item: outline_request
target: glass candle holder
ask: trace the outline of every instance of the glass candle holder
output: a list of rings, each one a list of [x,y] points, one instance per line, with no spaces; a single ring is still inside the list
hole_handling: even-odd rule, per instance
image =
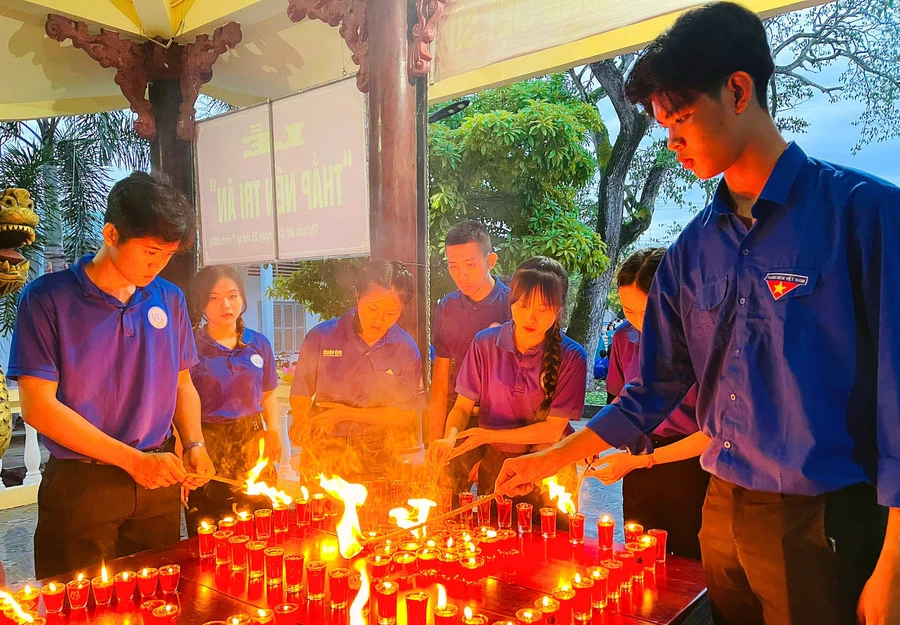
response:
[[[445,514],[451,511],[452,507],[452,497],[453,493],[452,489],[446,488],[442,488],[439,492],[439,503],[441,514]]]
[[[627,522],[624,527],[624,533],[625,543],[636,542],[640,535],[644,534],[644,529],[642,525],[634,522]]]
[[[625,548],[628,553],[631,553],[634,558],[634,567],[631,572],[632,578],[643,578],[644,568],[643,562],[644,548],[639,542],[625,543]],[[654,563],[655,561],[655,553],[654,555]]]
[[[285,590],[290,593],[299,593],[302,589],[302,583],[305,559],[304,554],[291,554],[284,557],[285,577]]]
[[[404,541],[399,544],[398,549],[400,551],[416,552],[423,545],[417,541]]]
[[[99,606],[105,606],[109,605],[112,599],[114,584],[114,580],[108,577],[104,580],[102,576],[98,576],[91,579],[91,584],[95,603]]]
[[[231,560],[230,546],[228,541],[232,537],[233,533],[229,530],[220,531],[214,533],[216,565],[229,564]]]
[[[618,600],[621,596],[624,574],[624,569],[623,565],[620,561],[613,559],[600,561],[601,566],[608,570],[607,595],[609,600]]]
[[[204,522],[198,527],[199,557],[202,559],[215,557],[215,546],[214,533],[217,531],[215,527],[205,522]]]
[[[491,506],[493,499],[486,496],[479,496],[478,499],[479,502],[476,508],[478,519],[476,523],[476,527],[479,525],[490,525],[491,517]]]
[[[397,620],[397,596],[398,584],[388,581],[383,581],[375,585],[374,589],[376,606],[379,625],[395,625]]]
[[[417,557],[415,553],[405,551],[401,551],[393,554],[393,564],[394,570],[400,579],[406,579],[415,574],[415,570]]]
[[[464,615],[461,621],[462,625],[488,625],[488,619],[485,615],[474,613],[471,607],[467,606],[464,610]]]
[[[256,612],[251,615],[251,625],[270,625],[274,620],[274,610],[266,608],[258,608]]]
[[[270,509],[263,508],[265,509],[257,509],[254,513],[256,537],[260,540],[267,540],[272,537],[273,525],[273,511]]]
[[[165,607],[167,601],[160,599],[148,599],[141,602],[139,608],[139,613],[143,621],[149,625],[153,619],[153,611],[161,607]]]
[[[235,534],[247,536],[251,540],[253,540],[255,536],[254,531],[254,516],[248,511],[239,511],[236,518]]]
[[[407,615],[407,625],[427,625],[427,609],[429,598],[429,594],[424,591],[412,591],[405,594],[405,598]]]
[[[531,503],[520,503],[516,505],[517,517],[518,531],[523,534],[532,532],[532,516],[533,508]]]
[[[498,530],[498,546],[501,553],[505,555],[517,553],[517,548],[518,533],[514,530],[510,529]]]
[[[299,608],[298,604],[292,603],[284,603],[277,605],[274,609],[275,621],[275,625],[297,625],[299,616],[298,614]]]
[[[465,491],[458,494],[459,507],[461,508],[469,505],[474,502],[475,495],[469,491]],[[461,512],[459,516],[459,521],[469,528],[473,527],[473,514],[471,509],[464,512]]]
[[[613,547],[613,538],[615,526],[615,521],[607,515],[603,515],[597,522],[598,532],[598,537],[599,549],[602,551],[612,551]]]
[[[541,526],[541,531],[543,538],[553,538],[556,536],[557,524],[557,513],[555,508],[547,507],[540,508]]]
[[[287,533],[289,528],[289,519],[290,507],[286,505],[277,505],[273,507],[273,518],[274,532],[278,534]]]
[[[658,562],[666,562],[667,544],[667,531],[659,529],[649,529],[646,534],[655,538],[657,547],[656,558]]]
[[[150,622],[154,625],[175,625],[180,611],[179,605],[170,604],[166,604],[156,608],[151,613],[152,617]]]
[[[40,587],[33,587],[27,584],[26,586],[14,594],[14,598],[23,610],[27,612],[35,610],[41,595]]]
[[[497,511],[497,521],[498,529],[510,529],[512,526],[512,499],[504,497],[500,497],[495,500]]]
[[[284,548],[280,547],[269,547],[264,550],[266,575],[267,585],[277,585],[281,583],[283,578],[284,562]]]
[[[481,570],[483,569],[485,562],[484,558],[479,556],[464,557],[466,556],[460,558],[460,567],[466,580],[472,582],[479,581],[481,577]]]
[[[547,625],[556,625],[560,606],[559,601],[554,598],[547,596],[545,596],[535,601],[534,605],[535,609],[541,611]]]
[[[392,561],[392,556],[388,556],[379,554],[370,554],[366,557],[368,573],[372,580],[376,581],[380,581],[386,578]]]
[[[41,594],[44,604],[46,612],[50,614],[59,614],[63,609],[66,588],[64,584],[53,582],[49,582],[41,587]]]
[[[559,618],[560,622],[565,623],[570,623],[572,616],[572,609],[576,592],[568,585],[555,589],[552,594],[554,599],[560,603]]]
[[[137,584],[139,593],[143,599],[155,595],[158,584],[158,569],[153,567],[146,567],[137,572]]]
[[[312,498],[312,516],[321,518],[325,516],[325,508],[326,498],[325,494],[321,493],[315,493]]]
[[[460,563],[460,554],[455,551],[445,551],[447,550],[441,552],[439,559],[439,566],[438,570],[441,576],[447,578],[451,578],[457,575],[460,570],[459,561]]]
[[[231,554],[231,565],[233,571],[243,571],[247,569],[249,553],[247,547],[249,540],[248,536],[243,535],[230,537],[228,541]]]
[[[416,563],[417,570],[420,574],[429,575],[436,571],[438,558],[440,553],[439,549],[432,547],[421,547],[416,553],[417,558]]]
[[[626,551],[615,553],[615,559],[623,564],[622,574],[622,587],[626,590],[630,589],[637,569],[637,561],[633,553]]]
[[[326,562],[319,560],[311,560],[306,563],[307,590],[308,598],[313,601],[318,601],[324,599],[325,595]]]
[[[573,603],[573,612],[575,620],[581,622],[592,620],[592,603],[594,580],[589,576],[581,576],[577,574],[571,583],[576,594]]]
[[[176,593],[179,585],[181,569],[179,564],[170,564],[159,568],[159,585],[162,592],[169,594]]]
[[[457,606],[450,604],[442,606],[436,606],[433,610],[433,615],[434,625],[457,625],[457,619],[459,610]]]
[[[251,625],[252,621],[251,617],[247,614],[243,613],[237,613],[228,617],[225,621],[227,625]]]
[[[114,575],[114,584],[115,594],[118,602],[131,601],[133,597],[136,586],[137,576],[134,571],[122,571]],[[45,604],[46,607],[46,599]]]
[[[78,579],[70,581],[66,584],[66,590],[71,610],[77,610],[84,609],[87,605],[91,587],[91,582],[80,574]]]
[[[267,543],[263,541],[249,541],[247,544],[249,576],[252,580],[264,576],[265,557],[264,552],[267,547]]]
[[[544,621],[543,613],[539,610],[531,608],[523,608],[518,610],[515,614],[517,625],[542,625]]]
[[[576,545],[584,544],[585,515],[577,512],[568,515],[569,529],[569,537],[571,544]]]
[[[592,604],[594,609],[604,609],[608,603],[608,584],[609,570],[602,566],[592,566],[587,569],[587,574],[592,578],[594,582],[592,598]]]
[[[332,568],[328,573],[330,593],[330,604],[332,609],[341,609],[346,607],[349,603],[349,577],[350,573],[347,568]]]
[[[296,517],[296,523],[298,527],[308,527],[310,523],[311,517],[310,501],[307,499],[302,499],[295,502]]]

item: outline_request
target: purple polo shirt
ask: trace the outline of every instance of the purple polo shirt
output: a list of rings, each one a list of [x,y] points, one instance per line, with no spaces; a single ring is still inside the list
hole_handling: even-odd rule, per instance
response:
[[[543,346],[539,345],[522,353],[517,350],[514,340],[514,321],[509,321],[500,326],[487,329],[477,333],[460,369],[456,389],[457,393],[480,404],[479,427],[487,429],[512,429],[535,423],[538,410],[545,396],[540,383],[543,353]],[[556,390],[550,406],[549,416],[577,420],[581,418],[584,405],[587,358],[582,346],[563,334],[562,356]],[[520,453],[526,451],[522,446],[496,445],[501,451]]]
[[[84,266],[94,258],[88,255],[67,270],[41,276],[25,287],[20,297],[17,320],[11,347],[8,376],[13,379],[26,376],[58,382],[57,398],[107,435],[132,447],[144,450],[156,448],[170,435],[176,400],[179,371],[191,368],[197,361],[195,344],[183,293],[173,284],[158,277],[145,287],[138,287],[126,305],[99,289],[86,274]],[[80,459],[84,457],[44,436],[45,447],[59,459]]]
[[[191,370],[192,379],[200,397],[202,422],[219,423],[257,414],[262,411],[262,398],[264,393],[274,390],[278,383],[275,360],[271,345],[265,336],[248,328],[244,329],[243,338],[244,346],[229,349],[215,341],[204,327],[195,331],[195,336],[199,361]]]
[[[383,338],[370,347],[357,334],[356,310],[352,309],[340,317],[319,324],[307,333],[300,350],[291,390],[292,395],[313,397],[315,402],[336,402],[358,408],[377,407],[394,407],[403,410],[417,410],[421,408],[418,398],[422,390],[422,364],[420,352],[413,338],[397,325],[392,326]],[[343,422],[326,427],[326,434],[335,437],[347,437],[358,436],[382,430],[382,426],[353,422]],[[311,417],[322,411],[314,406]]]
[[[616,396],[620,395],[626,384],[640,375],[640,345],[641,333],[627,320],[614,331],[610,353],[609,371],[606,380],[607,392]],[[695,415],[697,398],[697,388],[696,383],[688,392],[681,404],[652,432],[656,435],[664,438],[682,435],[689,435],[699,431]]]
[[[454,399],[455,378],[475,335],[479,332],[494,325],[499,325],[511,320],[511,309],[509,301],[510,288],[494,275],[495,284],[490,293],[481,301],[475,302],[458,290],[444,296],[437,305],[434,316],[432,339],[436,358],[448,358],[452,360],[450,383],[450,400]]]

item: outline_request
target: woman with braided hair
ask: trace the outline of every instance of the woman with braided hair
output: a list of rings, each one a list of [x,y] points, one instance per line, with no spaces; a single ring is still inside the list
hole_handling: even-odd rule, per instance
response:
[[[228,266],[210,266],[199,271],[193,281],[191,292],[191,310],[195,325],[194,333],[199,361],[190,371],[201,401],[201,423],[205,443],[218,475],[243,481],[249,469],[258,461],[260,439],[265,438],[265,454],[275,462],[281,455],[278,402],[274,392],[278,382],[273,351],[266,336],[245,327],[243,317],[247,303],[242,278],[236,270]],[[202,519],[217,520],[238,510],[251,510],[264,506],[267,500],[247,496],[221,482],[210,482],[190,493],[188,501],[187,528],[193,534]],[[270,463],[261,478],[274,484],[275,468]]]
[[[418,441],[422,386],[422,359],[415,340],[397,324],[404,307],[413,298],[414,278],[404,264],[398,261],[369,261],[360,270],[355,285],[356,306],[340,317],[321,323],[308,332],[301,347],[291,390],[292,425],[290,435],[292,442],[303,448],[300,467],[304,474],[312,476],[322,472],[357,482],[388,475],[396,466],[402,451],[414,448]]]
[[[428,460],[436,470],[442,469],[453,458],[480,447],[484,454],[478,470],[478,488],[481,495],[492,492],[494,481],[504,460],[551,445],[572,431],[569,420],[580,420],[584,404],[587,363],[586,353],[580,345],[562,333],[561,326],[568,287],[568,275],[559,263],[546,257],[538,256],[525,261],[517,269],[512,279],[510,297],[512,320],[499,326],[486,329],[477,334],[460,368],[456,390],[459,396],[448,417],[444,438],[432,442],[428,449]],[[575,480],[574,467],[560,472],[559,480],[571,493]],[[480,406],[477,427],[465,429],[476,403]],[[536,503],[539,495],[533,493],[526,497]],[[539,504],[546,505],[546,497]]]

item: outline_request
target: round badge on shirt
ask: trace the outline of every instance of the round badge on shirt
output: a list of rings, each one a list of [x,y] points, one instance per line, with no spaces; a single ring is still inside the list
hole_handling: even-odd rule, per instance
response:
[[[262,356],[259,354],[253,354],[250,359],[251,363],[258,368],[262,368],[264,363]]]
[[[152,306],[148,312],[148,319],[152,326],[158,329],[162,329],[166,327],[168,322],[168,318],[166,312],[161,308],[157,306]]]

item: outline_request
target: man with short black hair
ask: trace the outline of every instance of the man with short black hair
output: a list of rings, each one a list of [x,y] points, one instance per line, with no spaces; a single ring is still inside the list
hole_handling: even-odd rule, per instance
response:
[[[506,462],[495,488],[514,495],[567,464],[614,446],[640,453],[653,451],[649,435],[696,383],[698,387],[697,415],[701,429],[711,440],[700,461],[712,475],[704,506],[700,543],[715,622],[730,624],[849,624],[858,619],[868,625],[900,622],[900,316],[900,188],[859,171],[813,159],[782,138],[766,107],[766,89],[775,68],[760,18],[737,4],[720,2],[685,13],[643,53],[627,80],[626,92],[631,102],[642,102],[668,132],[668,145],[683,165],[702,179],[725,174],[712,201],[685,229],[667,253],[653,283],[643,325],[639,376],[582,430],[548,450]],[[827,364],[849,354],[848,369],[837,377]]]
[[[180,539],[180,482],[196,487],[206,480],[186,478],[186,473],[210,475],[215,471],[204,446],[200,424],[200,403],[188,369],[198,361],[184,295],[175,285],[156,277],[174,254],[195,242],[195,212],[185,196],[146,173],[136,172],[115,184],[109,195],[101,249],[65,271],[44,275],[25,287],[21,294],[9,365],[9,377],[18,380],[23,419],[38,430],[51,453],[38,494],[38,523],[35,535],[35,570],[38,580],[90,566],[105,560],[176,542]],[[176,456],[173,424],[183,444],[183,457]]]

